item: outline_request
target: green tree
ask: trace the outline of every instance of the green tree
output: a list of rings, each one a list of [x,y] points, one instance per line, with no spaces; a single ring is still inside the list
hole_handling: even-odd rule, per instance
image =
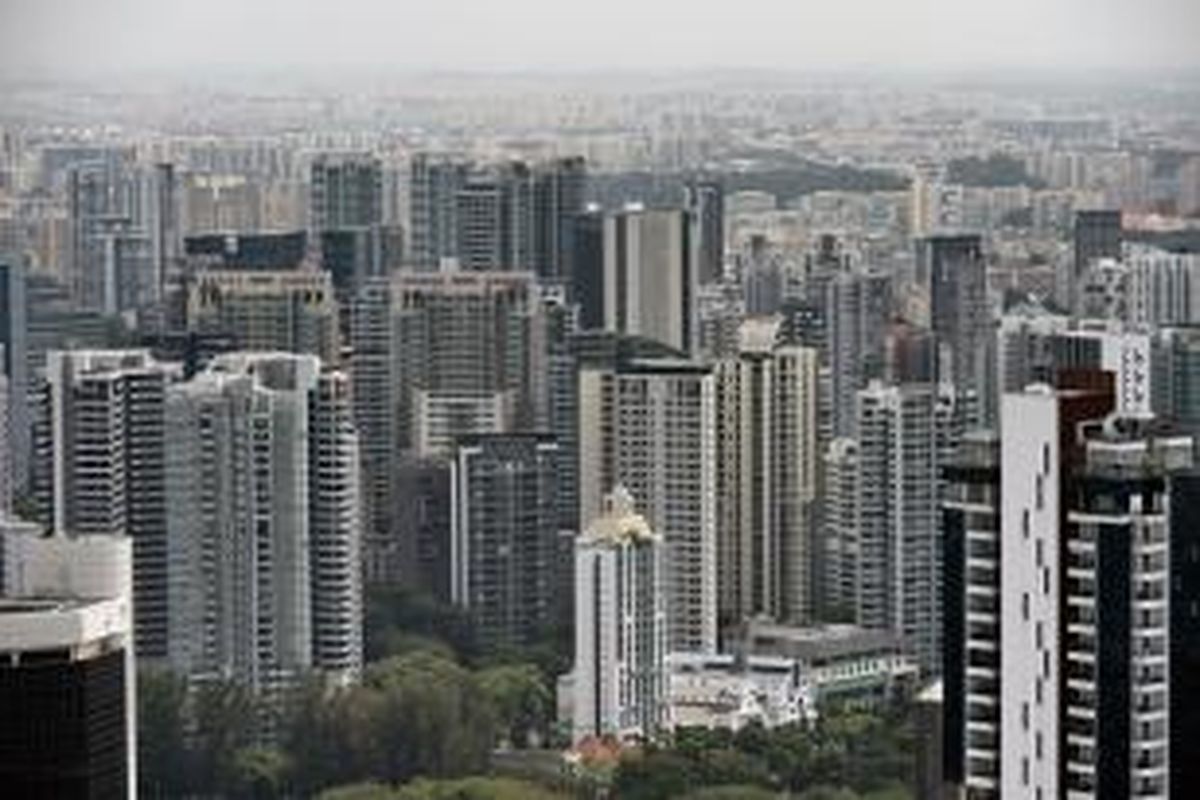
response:
[[[490,702],[496,714],[499,731],[512,747],[528,747],[532,733],[544,737],[552,720],[553,696],[538,668],[531,664],[494,666],[483,670],[476,676],[481,689]]]
[[[277,748],[253,746],[238,750],[234,757],[234,796],[251,800],[270,800],[286,795],[289,776],[291,770],[290,760],[286,754]]]
[[[624,800],[669,800],[683,794],[689,789],[700,782],[700,773],[695,762],[670,750],[662,750],[651,747],[641,754],[633,754],[623,757],[617,769],[613,784],[616,796]]]
[[[754,785],[723,785],[717,786],[705,787],[693,790],[680,797],[678,800],[776,800],[779,796],[777,792]]]
[[[255,744],[260,723],[260,709],[255,697],[248,688],[231,681],[211,681],[194,688],[189,702],[193,730],[190,743],[192,767],[193,790],[199,793],[228,794],[235,790],[237,779],[237,753]]]

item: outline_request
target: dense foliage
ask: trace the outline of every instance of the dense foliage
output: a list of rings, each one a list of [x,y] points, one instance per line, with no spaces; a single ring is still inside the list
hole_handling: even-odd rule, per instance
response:
[[[683,798],[757,797],[756,793],[737,794],[750,786],[768,794],[788,791],[808,800],[819,798],[901,800],[910,796],[904,787],[912,775],[912,739],[899,711],[887,717],[840,711],[828,714],[814,726],[794,725],[768,730],[753,725],[736,733],[698,729],[681,729],[669,745],[649,746],[640,753],[623,758],[615,776],[614,789],[620,800],[673,800]]]

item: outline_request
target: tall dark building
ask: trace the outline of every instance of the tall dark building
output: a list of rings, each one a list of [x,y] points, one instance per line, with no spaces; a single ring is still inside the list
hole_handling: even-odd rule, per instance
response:
[[[992,325],[987,293],[987,273],[979,235],[929,236],[917,241],[916,274],[918,284],[928,295],[930,328],[938,340],[938,380],[951,382],[961,390],[972,389],[985,401],[990,390],[988,349],[992,342]]]
[[[470,163],[458,158],[418,153],[411,160],[409,182],[409,212],[410,262],[420,270],[436,270],[444,259],[457,257],[457,195],[471,168]]]
[[[472,615],[482,644],[494,650],[530,644],[546,633],[556,619],[558,524],[557,476],[558,448],[552,436],[539,434],[500,434],[461,437],[451,467],[452,506],[452,600]]]
[[[573,266],[571,298],[580,307],[580,329],[585,330],[598,330],[604,327],[605,312],[604,299],[604,215],[599,209],[591,208],[574,218],[573,226],[572,259]]]
[[[684,190],[684,206],[690,211],[693,227],[692,244],[696,251],[695,259],[698,279],[702,284],[716,281],[722,277],[725,242],[724,237],[724,193],[722,185],[718,182],[709,180],[694,180],[686,184]]]
[[[1119,258],[1121,254],[1122,235],[1122,218],[1120,210],[1081,210],[1076,212],[1073,231],[1075,278],[1079,279],[1092,260],[1099,258]]]
[[[310,180],[310,229],[316,233],[331,230],[379,225],[382,221],[382,168],[379,160],[372,155],[357,154],[321,154],[312,162]]]
[[[31,427],[27,397],[28,387],[27,364],[28,333],[26,317],[27,303],[24,259],[14,254],[0,254],[0,372],[7,377],[9,438],[11,451],[0,456],[9,459],[7,472],[11,476],[12,488],[19,492],[24,490],[28,482],[31,441],[29,432]]]
[[[533,194],[534,235],[531,269],[544,281],[570,283],[574,272],[575,246],[573,235],[576,218],[585,211],[585,198],[587,186],[586,161],[581,157],[569,157],[551,160],[535,167]]]
[[[67,800],[99,798],[133,799],[137,796],[136,745],[134,715],[136,688],[130,624],[130,541],[114,536],[44,537],[35,525],[22,530],[8,525],[3,544],[7,569],[0,598],[0,757],[0,778],[5,796],[17,798],[63,798]]]

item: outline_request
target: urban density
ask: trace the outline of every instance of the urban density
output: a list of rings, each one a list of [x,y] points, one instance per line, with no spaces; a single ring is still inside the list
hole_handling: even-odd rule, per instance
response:
[[[324,798],[328,800],[770,800],[1101,800],[1190,797],[1200,778],[1200,61],[1140,71],[718,68],[681,56],[679,67],[420,70],[353,63],[322,73],[319,52],[291,74],[291,52],[278,73],[213,59],[214,73],[20,70],[0,58],[0,796],[18,798]],[[45,28],[15,6],[0,26]],[[1200,14],[1176,8],[1194,50]],[[44,40],[47,64],[65,47]]]

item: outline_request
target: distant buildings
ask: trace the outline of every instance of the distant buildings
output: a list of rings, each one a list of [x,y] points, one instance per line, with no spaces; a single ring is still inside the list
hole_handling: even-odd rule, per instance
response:
[[[619,486],[604,499],[602,509],[575,543],[575,647],[572,685],[573,741],[610,734],[620,737],[650,737],[666,725],[667,676],[664,661],[667,650],[663,540],[636,510],[632,496]]]
[[[31,452],[31,421],[28,403],[29,384],[28,369],[28,341],[26,283],[25,265],[23,259],[13,254],[0,254],[0,371],[6,376],[8,387],[8,416],[10,449],[6,449],[3,457],[12,480],[12,489],[20,491],[27,487]]]
[[[382,169],[379,159],[366,154],[352,153],[340,154],[322,153],[313,160],[310,172],[310,198],[309,202],[310,228],[317,235],[326,231],[377,226],[383,222]]]
[[[80,797],[137,798],[136,676],[132,627],[132,563],[130,542],[122,537],[105,535],[43,537],[36,526],[0,526],[3,531],[4,572],[0,602],[0,704],[5,720],[0,729],[0,767],[6,792],[19,797]]]

